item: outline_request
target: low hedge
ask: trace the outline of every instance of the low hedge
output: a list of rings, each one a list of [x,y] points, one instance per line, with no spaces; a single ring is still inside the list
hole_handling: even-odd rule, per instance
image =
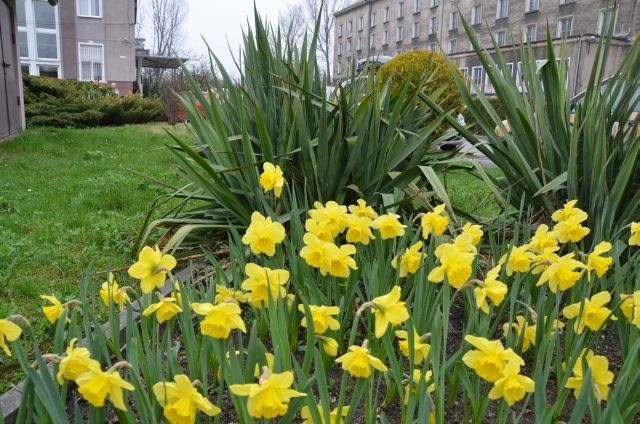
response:
[[[132,124],[156,121],[162,118],[164,109],[162,103],[158,100],[146,99],[139,95],[119,96],[109,87],[98,86],[91,82],[66,80],[53,78],[23,75],[24,85],[25,113],[28,126],[43,126],[83,128],[90,127]]]

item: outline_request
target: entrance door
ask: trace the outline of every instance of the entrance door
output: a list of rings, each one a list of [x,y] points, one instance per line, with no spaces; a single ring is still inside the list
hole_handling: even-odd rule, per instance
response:
[[[13,12],[3,0],[0,0],[0,138],[4,137],[13,133],[20,129],[20,109],[18,93],[18,74],[17,76],[18,66],[16,59],[15,30],[13,24]]]

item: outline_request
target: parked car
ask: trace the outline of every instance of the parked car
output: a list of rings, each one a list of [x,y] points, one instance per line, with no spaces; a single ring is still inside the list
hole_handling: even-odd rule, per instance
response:
[[[358,60],[357,62],[355,72],[357,76],[367,71],[375,71],[383,65],[392,59],[392,57],[383,55],[379,55],[377,56],[372,56]]]

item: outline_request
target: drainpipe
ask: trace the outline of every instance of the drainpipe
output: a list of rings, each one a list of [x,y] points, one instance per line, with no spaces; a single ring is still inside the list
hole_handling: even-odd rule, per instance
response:
[[[578,36],[578,48],[576,66],[575,80],[574,81],[573,96],[574,98],[577,93],[577,92],[579,81],[581,75],[582,59],[582,34]]]

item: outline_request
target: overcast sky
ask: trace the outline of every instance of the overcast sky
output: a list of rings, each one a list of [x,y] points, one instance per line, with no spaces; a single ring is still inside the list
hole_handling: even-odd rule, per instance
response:
[[[184,26],[184,49],[204,56],[207,52],[203,37],[207,42],[214,52],[223,62],[227,71],[232,74],[237,74],[233,67],[233,62],[229,47],[230,45],[236,57],[242,41],[242,31],[247,28],[248,19],[253,24],[254,0],[186,0],[189,9],[188,18]],[[294,4],[296,0],[255,0],[256,6],[261,16],[266,18],[275,25],[280,12],[286,13],[288,4]],[[150,25],[150,19],[143,17],[143,24]],[[151,48],[151,40],[147,40],[147,48]],[[144,10],[145,14],[151,13],[147,6]]]

